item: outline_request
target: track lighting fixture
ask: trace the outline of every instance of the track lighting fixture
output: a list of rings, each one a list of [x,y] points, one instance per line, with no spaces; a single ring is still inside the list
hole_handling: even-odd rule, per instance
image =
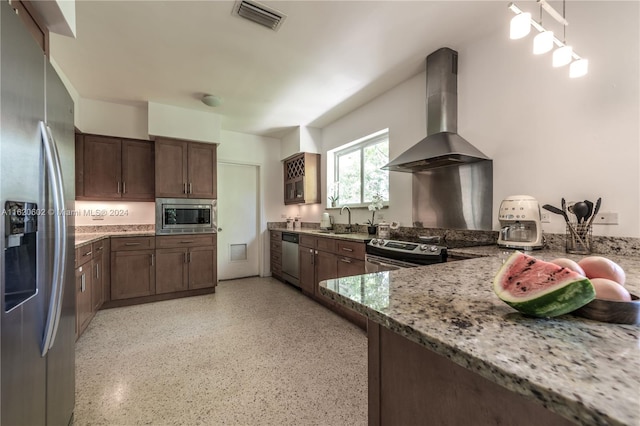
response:
[[[562,14],[558,13],[546,0],[537,0],[540,7],[540,17],[539,21],[535,21],[528,12],[524,12],[511,2],[508,7],[515,15],[512,19],[510,25],[510,39],[517,39],[524,38],[530,33],[531,27],[535,28],[539,33],[534,37],[533,48],[533,53],[537,55],[547,53],[557,46],[552,55],[552,63],[553,67],[560,67],[570,64],[570,69],[569,73],[571,78],[576,78],[586,75],[588,71],[588,60],[583,58],[576,54],[572,47],[566,44],[566,28],[568,24],[565,15],[565,0],[563,0],[563,10]],[[552,31],[545,29],[542,25],[542,10],[546,12],[563,26],[563,41],[559,40]]]

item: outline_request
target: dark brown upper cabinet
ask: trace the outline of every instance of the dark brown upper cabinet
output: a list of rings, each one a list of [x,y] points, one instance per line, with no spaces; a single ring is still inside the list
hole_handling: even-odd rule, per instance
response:
[[[286,205],[291,204],[308,204],[320,202],[320,154],[304,153],[300,153],[284,160],[284,202]]]
[[[123,139],[97,135],[80,134],[76,136],[76,200],[94,200],[98,201],[111,200],[150,201],[155,200],[154,151],[154,144],[150,141]]]
[[[169,198],[190,198],[213,199],[217,198],[217,164],[216,151],[217,145],[164,138],[157,138],[155,144],[155,179],[156,197]]]

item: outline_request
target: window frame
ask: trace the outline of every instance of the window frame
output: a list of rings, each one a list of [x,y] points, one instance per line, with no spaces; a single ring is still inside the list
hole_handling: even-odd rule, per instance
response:
[[[389,129],[387,128],[364,137],[329,151],[333,158],[333,183],[338,182],[339,172],[339,160],[340,156],[347,155],[360,150],[360,202],[354,203],[343,203],[338,199],[337,206],[362,207],[368,207],[372,200],[364,200],[365,175],[364,171],[365,167],[364,152],[366,148],[386,141],[387,145],[387,149],[389,149]],[[388,198],[382,200],[383,206],[387,207],[389,202]],[[389,186],[389,178],[387,178],[387,183]]]

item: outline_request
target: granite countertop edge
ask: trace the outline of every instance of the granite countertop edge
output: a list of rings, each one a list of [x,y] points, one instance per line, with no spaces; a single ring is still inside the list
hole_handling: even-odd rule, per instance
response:
[[[322,231],[318,229],[294,229],[278,228],[268,229],[271,231],[284,232],[315,236],[342,240],[364,242],[369,240],[376,237],[375,236],[363,233],[334,233],[330,231]]]
[[[101,240],[106,238],[115,237],[143,237],[156,236],[155,231],[116,231],[112,232],[90,233],[75,233],[75,247],[76,249],[93,243]]]
[[[412,312],[399,312],[387,314],[327,288],[327,284],[335,280],[322,281],[320,288],[320,293],[342,305],[362,314],[371,320],[397,333],[410,340],[447,358],[465,368],[524,397],[535,400],[552,411],[579,424],[590,425],[594,424],[625,425],[637,420],[640,413],[628,412],[615,417],[574,394],[568,394],[538,381],[521,376],[501,368],[500,362],[481,356],[455,344],[448,335],[442,334],[438,337],[438,332],[431,332],[414,323],[421,320]],[[481,258],[498,256],[505,251],[495,246],[482,246],[469,248],[449,250],[451,254],[481,262]],[[548,260],[558,257],[572,257],[562,253],[542,250],[533,253],[537,257],[542,257]],[[588,320],[567,315],[567,324]],[[637,332],[637,326],[619,326],[628,328],[630,333]],[[637,277],[634,277],[634,286],[637,286]],[[640,258],[634,258],[636,262],[640,263]],[[637,410],[636,406],[629,410]]]

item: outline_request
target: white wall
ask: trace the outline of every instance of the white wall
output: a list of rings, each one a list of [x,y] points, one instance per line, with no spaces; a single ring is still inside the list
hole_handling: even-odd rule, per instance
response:
[[[578,53],[590,61],[589,75],[579,79],[569,79],[567,67],[560,69],[551,68],[551,54],[536,56],[530,53],[533,34],[522,40],[510,40],[508,36],[508,15],[501,31],[463,46],[449,46],[459,51],[459,128],[459,133],[494,160],[494,217],[501,200],[508,195],[527,194],[534,196],[543,204],[559,205],[561,196],[571,201],[602,197],[602,212],[619,212],[620,225],[594,227],[594,234],[602,235],[640,237],[640,63],[640,2],[571,2],[571,25],[567,29],[567,39]],[[421,73],[323,129],[323,157],[326,162],[326,151],[385,127],[390,128],[390,157],[394,158],[426,135],[425,100],[425,74]],[[404,226],[411,223],[411,180],[409,174],[390,172],[391,197],[389,211],[383,210],[386,220],[399,220]],[[564,223],[559,216],[552,215],[550,223],[543,226],[545,232],[564,233]],[[368,211],[356,211],[355,220],[361,223],[368,218]],[[338,222],[345,222],[347,218],[335,215]],[[325,164],[322,179],[326,188]],[[317,209],[318,220],[324,204]],[[499,227],[496,219],[493,228]]]
[[[147,128],[147,109],[146,105],[136,105],[120,104],[89,99],[80,97],[76,105],[76,127],[84,133],[90,133],[102,135],[138,139],[149,139],[149,134]]]
[[[148,134],[154,136],[159,136],[211,143],[220,143],[221,115],[211,112],[207,112],[152,102],[148,102]]]

